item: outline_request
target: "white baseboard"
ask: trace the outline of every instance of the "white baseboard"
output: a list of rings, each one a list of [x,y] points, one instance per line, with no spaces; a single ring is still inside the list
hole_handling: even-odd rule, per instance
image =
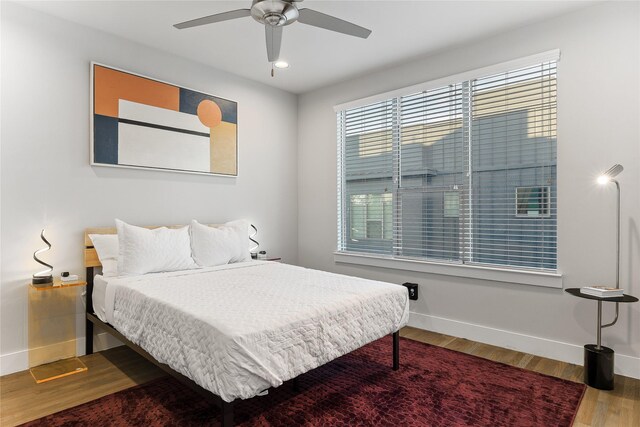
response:
[[[582,366],[583,362],[583,346],[517,333],[459,321],[412,312],[409,319],[409,326],[475,341],[518,351]],[[640,379],[640,358],[616,353],[614,367],[615,373],[632,378]]]
[[[7,375],[16,372],[22,371],[28,369],[28,350],[24,350],[16,352],[0,355],[0,376]]]
[[[17,372],[27,370],[29,367],[29,360],[28,349],[16,352],[0,355],[0,376],[6,375]],[[123,344],[105,331],[94,336],[94,351],[101,351],[122,345]],[[76,354],[80,356],[85,354],[85,337],[81,337],[76,340]]]

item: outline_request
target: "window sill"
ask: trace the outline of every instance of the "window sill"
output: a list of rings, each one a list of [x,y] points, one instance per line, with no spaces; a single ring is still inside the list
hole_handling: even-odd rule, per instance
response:
[[[490,267],[445,263],[407,259],[395,259],[381,256],[340,252],[334,252],[334,261],[338,263],[353,264],[384,268],[461,277],[510,283],[562,289],[563,285],[563,279],[561,274],[555,273],[528,271]]]

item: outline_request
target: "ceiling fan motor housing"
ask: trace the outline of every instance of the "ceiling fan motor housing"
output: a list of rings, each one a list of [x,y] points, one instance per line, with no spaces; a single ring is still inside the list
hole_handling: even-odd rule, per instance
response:
[[[275,27],[290,25],[298,19],[299,13],[297,7],[293,5],[293,1],[277,0],[254,0],[251,9],[251,16],[257,21],[263,24]]]

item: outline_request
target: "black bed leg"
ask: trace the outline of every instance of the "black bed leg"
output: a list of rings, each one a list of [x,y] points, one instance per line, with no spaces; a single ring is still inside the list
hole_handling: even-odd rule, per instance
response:
[[[399,331],[393,333],[393,370],[398,370],[399,368]]]
[[[93,324],[89,319],[85,319],[86,325],[86,331],[85,350],[85,354],[88,355],[93,354]]]
[[[234,416],[233,403],[225,402],[227,401],[222,401],[222,407],[221,405],[222,415],[222,427],[232,427],[234,424]]]

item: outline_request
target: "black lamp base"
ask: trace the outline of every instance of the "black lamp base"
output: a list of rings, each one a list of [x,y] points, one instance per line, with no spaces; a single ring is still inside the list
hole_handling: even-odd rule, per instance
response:
[[[588,344],[584,346],[584,382],[589,386],[602,390],[614,390],[614,351],[610,348],[602,346],[598,349],[595,344]]]
[[[50,274],[49,276],[33,276],[32,279],[32,284],[35,285],[43,285],[52,284],[53,282],[53,278]]]

